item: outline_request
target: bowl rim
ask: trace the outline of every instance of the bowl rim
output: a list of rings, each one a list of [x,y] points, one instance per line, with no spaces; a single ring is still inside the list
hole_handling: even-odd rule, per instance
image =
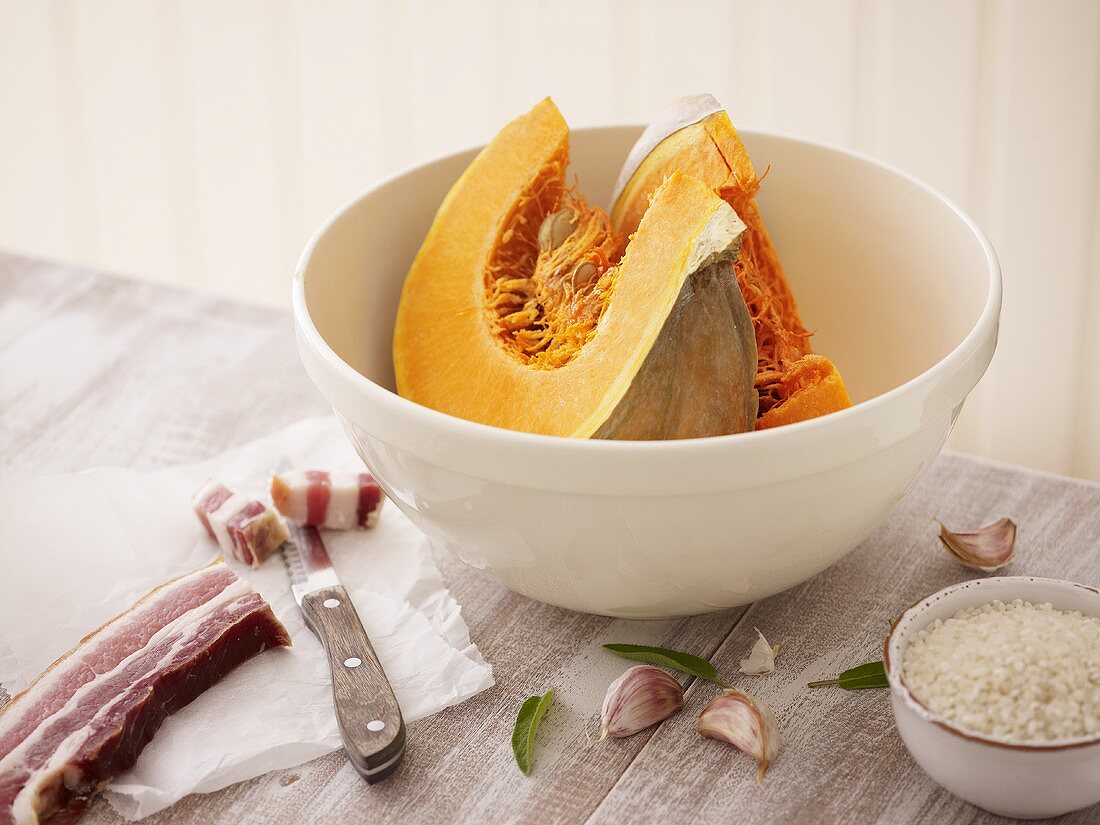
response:
[[[725,435],[684,439],[639,441],[574,438],[513,430],[464,419],[412,402],[361,374],[334,351],[313,323],[306,296],[304,280],[316,247],[333,226],[360,203],[405,176],[426,167],[481,150],[483,143],[411,164],[364,189],[337,208],[310,237],[297,262],[292,283],[292,310],[299,333],[325,364],[370,401],[413,426],[433,431],[444,429],[452,436],[475,440],[483,450],[487,438],[503,449],[553,450],[567,459],[583,460],[627,455],[657,460],[668,455],[693,456],[733,446],[742,450],[768,451],[777,439],[789,449],[811,444],[823,433],[848,425],[860,427],[870,422],[883,408],[962,369],[992,336],[995,341],[1003,294],[1002,272],[992,243],[974,220],[954,201],[924,181],[897,166],[863,153],[826,142],[777,131],[748,129],[739,130],[749,143],[758,137],[794,143],[864,162],[898,177],[937,200],[968,228],[983,250],[986,262],[987,294],[983,307],[968,333],[949,353],[919,374],[885,392],[828,415],[775,428]],[[645,129],[640,123],[576,127],[570,134]]]
[[[953,722],[929,707],[912,693],[902,677],[902,655],[892,656],[891,651],[909,634],[925,626],[926,622],[917,627],[915,625],[931,606],[966,590],[992,583],[1016,584],[1024,588],[1035,583],[1050,585],[1066,590],[1083,589],[1100,597],[1100,588],[1067,580],[1036,576],[993,576],[971,579],[950,585],[915,601],[893,620],[888,634],[883,644],[883,666],[892,695],[914,713],[922,723],[932,724],[954,736],[967,741],[1011,751],[1034,752],[1055,752],[1100,745],[1100,732],[1090,735],[1053,740],[1049,743],[1015,742],[980,733]],[[1027,599],[1027,595],[1018,595],[1014,598]]]

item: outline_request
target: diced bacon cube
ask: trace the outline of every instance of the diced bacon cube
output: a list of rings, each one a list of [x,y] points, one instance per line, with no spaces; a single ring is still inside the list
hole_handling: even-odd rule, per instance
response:
[[[359,491],[357,513],[357,519],[360,527],[368,528],[376,525],[385,497],[380,487],[371,474],[367,473],[359,473],[358,478]]]
[[[193,497],[194,509],[209,534],[216,540],[223,552],[246,564],[256,568],[290,537],[285,524],[277,513],[263,503],[232,492],[214,480],[208,480]]]
[[[373,527],[376,523],[384,498],[381,488],[369,473],[333,473],[315,470],[296,470],[276,475],[271,482],[271,497],[277,509],[286,517],[297,524],[337,530]]]
[[[198,517],[211,538],[217,539],[207,515],[217,510],[232,494],[226,487],[212,479],[208,479],[193,497],[193,504]]]

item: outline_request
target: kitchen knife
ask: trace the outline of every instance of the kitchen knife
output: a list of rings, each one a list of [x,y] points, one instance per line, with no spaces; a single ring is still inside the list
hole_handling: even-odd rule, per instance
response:
[[[301,608],[306,623],[326,649],[332,677],[334,705],[339,728],[349,757],[356,770],[371,784],[383,779],[395,770],[404,754],[406,733],[399,705],[350,598],[338,578],[318,531],[312,527],[300,527],[288,523],[290,538],[281,549],[295,598]]]

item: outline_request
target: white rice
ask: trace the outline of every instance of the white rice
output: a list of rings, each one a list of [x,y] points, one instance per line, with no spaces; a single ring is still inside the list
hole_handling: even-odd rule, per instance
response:
[[[946,620],[936,620],[912,636],[903,658],[903,678],[911,693],[934,712],[971,731],[1015,742],[1038,742],[1100,734],[1100,618],[1054,609],[1051,604],[1035,604],[1017,599],[1007,604],[997,601],[963,610]]]

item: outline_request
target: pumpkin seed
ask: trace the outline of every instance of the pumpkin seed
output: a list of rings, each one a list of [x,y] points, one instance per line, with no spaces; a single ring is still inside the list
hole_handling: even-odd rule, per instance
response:
[[[571,280],[573,289],[576,290],[590,283],[599,273],[598,267],[593,263],[589,261],[584,261],[577,266],[572,273]]]
[[[559,247],[573,232],[575,228],[576,218],[572,209],[567,207],[547,215],[541,223],[538,235],[540,251],[544,252],[551,252]]]

